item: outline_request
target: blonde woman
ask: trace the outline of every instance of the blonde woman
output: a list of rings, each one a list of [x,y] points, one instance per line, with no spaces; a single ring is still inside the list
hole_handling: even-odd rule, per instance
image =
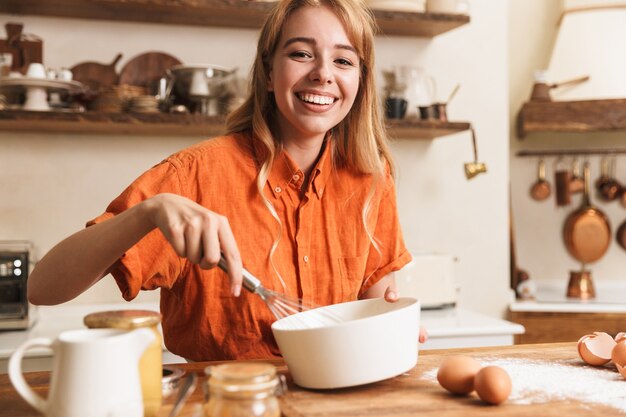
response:
[[[88,227],[59,243],[40,262],[29,278],[28,297],[34,304],[56,304],[72,299],[111,272],[125,300],[132,300],[140,290],[161,289],[164,340],[169,351],[193,361],[268,358],[280,355],[269,329],[274,318],[258,296],[241,291],[242,264],[271,289],[313,304],[324,305],[374,297],[397,300],[393,273],[409,261],[398,221],[391,163],[374,84],[373,25],[371,15],[358,0],[286,0],[278,3],[262,28],[252,73],[250,95],[245,103],[227,119],[228,134],[182,150],[141,175],[111,203],[103,214],[88,222]],[[228,277],[216,266],[222,252],[230,269]]]

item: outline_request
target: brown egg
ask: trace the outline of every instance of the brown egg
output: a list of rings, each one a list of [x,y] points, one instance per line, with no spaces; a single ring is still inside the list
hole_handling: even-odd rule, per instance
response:
[[[489,366],[480,370],[476,375],[474,381],[474,386],[479,397],[487,403],[496,405],[505,401],[511,393],[512,387],[511,379],[505,370],[496,366]]]
[[[618,342],[619,342],[626,339],[626,332],[619,332],[615,337],[615,341]]]
[[[474,390],[474,377],[481,367],[479,363],[473,358],[465,356],[452,356],[445,359],[439,368],[437,375],[437,379],[442,387],[451,392],[457,394],[468,394]]]
[[[608,363],[611,359],[611,354],[612,350],[615,345],[615,341],[611,336],[604,332],[594,332],[594,334],[582,336],[578,342],[578,353],[582,360],[588,364],[596,366],[600,366]]]

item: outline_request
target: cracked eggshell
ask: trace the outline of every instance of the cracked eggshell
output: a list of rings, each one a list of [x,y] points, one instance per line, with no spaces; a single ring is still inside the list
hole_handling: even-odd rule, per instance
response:
[[[622,340],[626,340],[626,332],[620,332],[615,336],[615,340],[616,342],[620,342]]]
[[[611,353],[616,344],[615,340],[611,336],[604,332],[594,332],[594,334],[582,336],[578,342],[578,353],[582,360],[588,364],[595,366],[600,366],[608,363],[611,359]]]
[[[611,354],[611,359],[616,366],[621,375],[626,377],[626,369],[623,367],[626,367],[626,338],[622,338],[614,347]]]

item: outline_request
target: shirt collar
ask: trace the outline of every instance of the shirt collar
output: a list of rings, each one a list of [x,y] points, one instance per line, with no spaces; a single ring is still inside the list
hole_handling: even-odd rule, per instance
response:
[[[292,186],[298,189],[307,184],[303,184],[303,173],[283,149],[275,159],[270,173],[267,182],[270,189],[275,198],[278,198],[287,187]],[[322,149],[322,153],[311,173],[312,190],[320,200],[322,197],[332,168],[331,135],[327,135]],[[263,149],[262,144],[257,140],[253,140],[256,157],[262,155]]]

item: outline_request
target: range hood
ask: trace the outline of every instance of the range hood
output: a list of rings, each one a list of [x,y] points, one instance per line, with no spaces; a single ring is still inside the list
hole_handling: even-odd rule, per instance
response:
[[[565,0],[563,13],[559,22],[559,30],[549,64],[547,75],[551,83],[586,75],[590,76],[589,81],[567,88],[560,88],[553,91],[552,98],[556,101],[566,101],[626,98],[626,54],[619,46],[626,37],[626,0]]]

